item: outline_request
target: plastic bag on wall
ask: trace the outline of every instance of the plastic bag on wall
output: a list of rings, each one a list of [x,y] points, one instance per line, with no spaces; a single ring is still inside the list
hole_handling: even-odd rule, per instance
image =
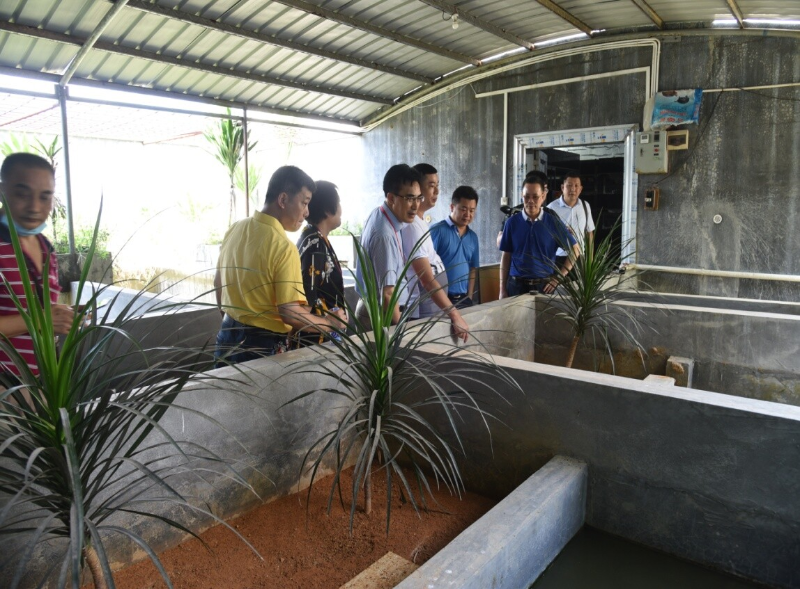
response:
[[[699,120],[699,114],[702,97],[702,88],[687,90],[675,90],[658,92],[653,99],[652,114],[650,122],[650,129],[661,129],[676,125],[689,124],[697,124]]]

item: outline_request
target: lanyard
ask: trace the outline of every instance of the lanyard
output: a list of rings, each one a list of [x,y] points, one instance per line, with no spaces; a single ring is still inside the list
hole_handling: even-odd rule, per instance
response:
[[[406,260],[399,234],[395,228],[390,218],[381,204],[380,208],[381,212],[386,219],[389,223],[392,228],[394,232],[400,253],[405,265]]]

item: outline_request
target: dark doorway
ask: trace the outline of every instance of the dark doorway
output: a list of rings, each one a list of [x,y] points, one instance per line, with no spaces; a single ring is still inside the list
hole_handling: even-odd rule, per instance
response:
[[[537,150],[528,150],[528,162],[539,169],[546,168],[549,184],[548,204],[561,197],[561,187],[565,174],[569,171],[577,171],[581,177],[583,188],[580,197],[591,206],[592,214],[596,227],[595,242],[602,240],[610,233],[615,223],[623,215],[623,190],[624,170],[623,143],[565,147]],[[614,232],[614,240],[619,244],[621,240],[621,228],[619,224]]]

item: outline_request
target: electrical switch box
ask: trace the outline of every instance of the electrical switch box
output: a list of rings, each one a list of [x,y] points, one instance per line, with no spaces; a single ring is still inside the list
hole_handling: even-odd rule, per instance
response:
[[[656,130],[636,134],[635,156],[634,160],[636,173],[641,174],[663,174],[668,172],[668,162],[667,135],[666,131]]]
[[[652,187],[645,190],[644,206],[644,210],[649,210],[653,211],[658,210],[660,194],[660,189],[656,187]]]

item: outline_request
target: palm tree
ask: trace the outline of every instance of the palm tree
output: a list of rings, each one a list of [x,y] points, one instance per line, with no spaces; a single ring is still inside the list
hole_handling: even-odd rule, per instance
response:
[[[230,183],[229,226],[233,223],[236,207],[236,175],[237,169],[244,155],[244,132],[242,123],[231,118],[219,119],[218,126],[204,132],[204,136],[214,147],[213,155],[225,168],[228,174]],[[247,144],[248,153],[256,146],[257,142]],[[228,108],[228,117],[232,114]]]

